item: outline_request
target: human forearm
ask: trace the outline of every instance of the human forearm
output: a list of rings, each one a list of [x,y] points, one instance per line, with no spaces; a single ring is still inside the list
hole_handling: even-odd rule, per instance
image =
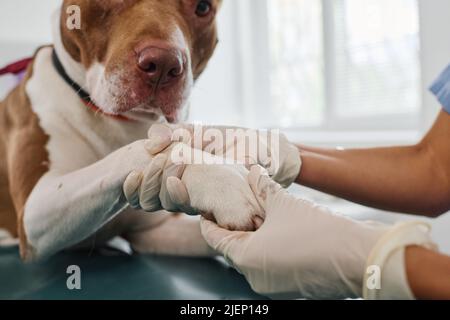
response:
[[[421,144],[416,146],[404,147],[352,150],[324,150],[312,148],[301,147],[303,166],[298,182],[302,184],[352,201],[386,210],[428,215],[435,215],[443,212],[445,208],[446,190],[439,182],[440,173],[433,160],[433,156],[427,149],[425,145]]]
[[[298,182],[304,185],[342,197],[352,201],[383,209],[423,215],[435,216],[450,210],[450,151],[448,140],[450,133],[450,115],[445,112],[441,112],[434,125],[422,141],[415,146],[353,150],[326,150],[300,146],[303,165]]]
[[[421,247],[412,246],[414,247],[408,247],[405,252],[405,260],[408,280],[412,291],[417,299],[450,299],[450,257],[438,253]]]

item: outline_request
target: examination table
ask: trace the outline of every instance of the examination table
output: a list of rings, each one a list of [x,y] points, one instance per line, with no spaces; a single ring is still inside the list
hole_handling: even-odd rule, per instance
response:
[[[78,252],[62,253],[52,258],[48,261],[32,265],[24,265],[19,257],[17,248],[0,249],[0,299],[25,299],[30,300],[51,299],[61,299],[65,300],[78,299],[117,299],[148,300],[173,299],[178,300],[191,299],[195,300],[236,299],[262,299],[251,290],[244,278],[219,259],[199,259],[130,255],[116,253],[108,254],[82,251]],[[81,290],[68,290],[66,283],[69,276],[66,272],[69,265],[78,265],[81,270]]]

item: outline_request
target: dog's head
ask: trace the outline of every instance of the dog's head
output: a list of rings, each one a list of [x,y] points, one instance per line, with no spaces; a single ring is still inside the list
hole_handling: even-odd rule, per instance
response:
[[[64,0],[60,22],[61,47],[78,66],[83,68],[83,86],[90,94],[93,101],[106,113],[119,114],[130,112],[145,113],[152,113],[164,116],[170,122],[180,121],[193,84],[205,68],[218,42],[215,19],[222,0]],[[71,14],[79,12],[80,18],[80,28],[69,28],[67,24]]]

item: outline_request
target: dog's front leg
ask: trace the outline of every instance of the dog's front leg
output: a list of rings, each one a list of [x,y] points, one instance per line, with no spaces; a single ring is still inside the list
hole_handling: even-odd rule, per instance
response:
[[[127,207],[127,203],[122,190],[124,182],[130,172],[134,170],[141,170],[150,165],[154,158],[145,149],[145,141],[138,141],[115,152],[98,162],[85,168],[66,174],[60,174],[50,171],[41,178],[24,204],[18,203],[14,204],[19,210],[23,205],[23,231],[24,235],[21,240],[21,250],[23,258],[28,261],[43,258],[75,245],[92,235],[104,225]],[[14,171],[11,175],[12,190],[20,188],[21,179],[14,180]]]

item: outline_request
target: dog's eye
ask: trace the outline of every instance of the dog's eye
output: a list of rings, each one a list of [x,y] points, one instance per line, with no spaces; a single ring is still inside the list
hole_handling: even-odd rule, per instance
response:
[[[211,11],[212,10],[212,6],[210,2],[205,0],[203,0],[199,2],[196,8],[196,15],[200,17],[204,17],[208,15]]]

